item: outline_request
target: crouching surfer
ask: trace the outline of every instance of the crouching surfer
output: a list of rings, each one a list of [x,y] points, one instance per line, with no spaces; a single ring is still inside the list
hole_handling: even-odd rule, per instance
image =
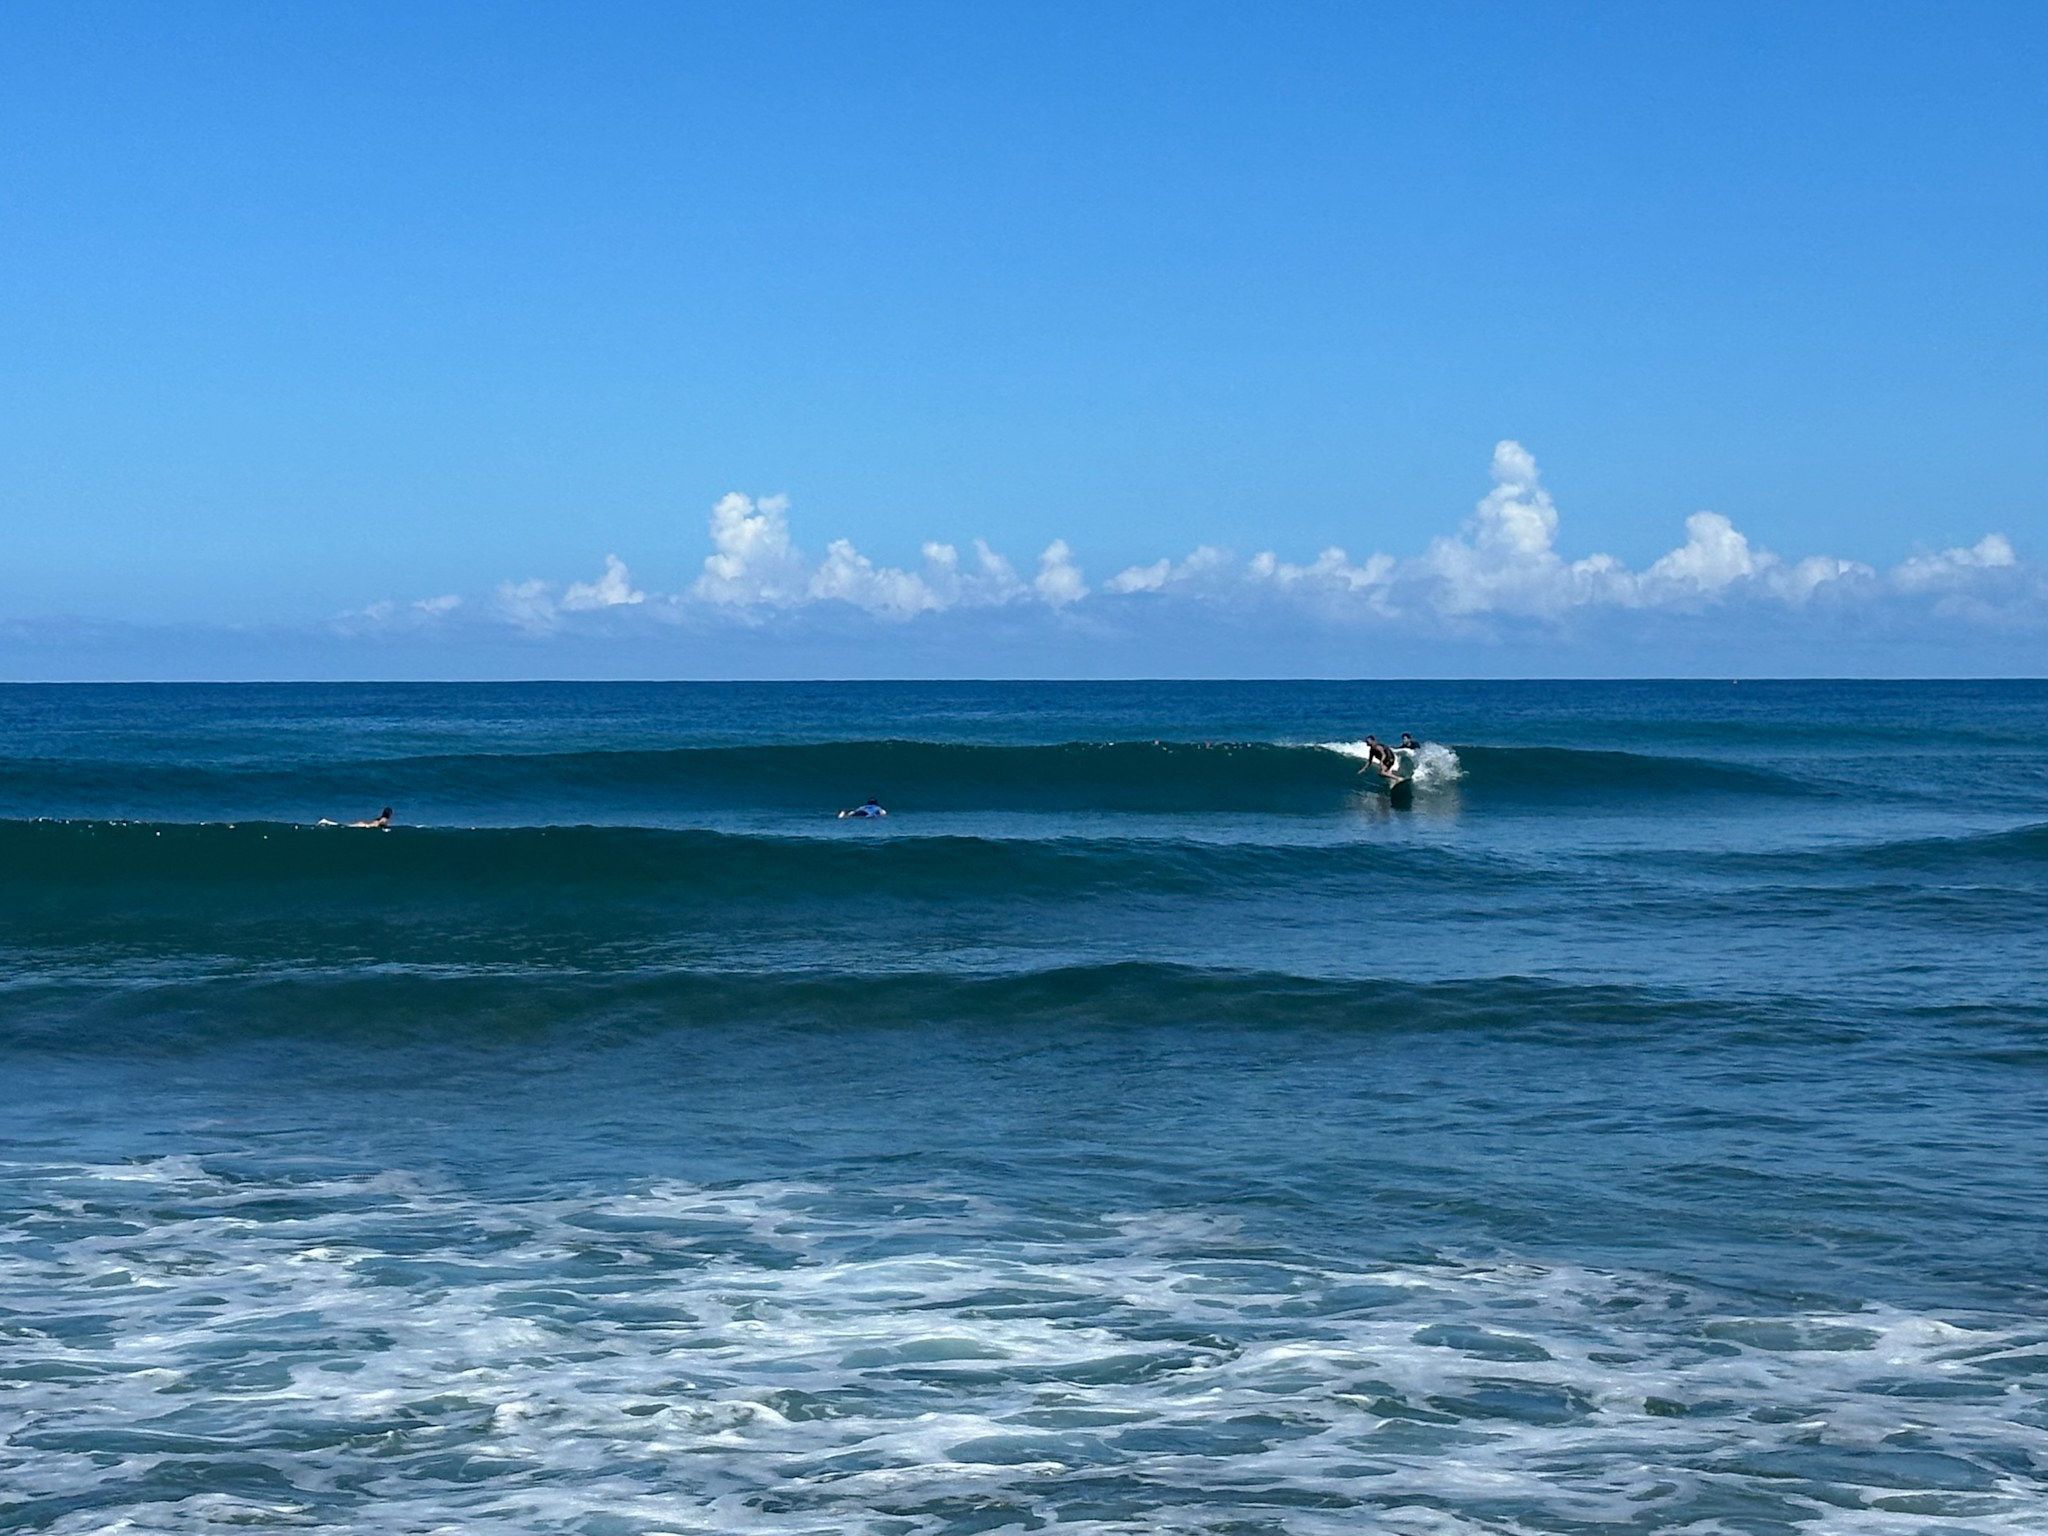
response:
[[[842,810],[837,813],[839,819],[883,818],[888,814],[875,798],[871,797],[863,804],[853,808]]]
[[[1376,737],[1369,734],[1364,738],[1367,748],[1367,762],[1359,771],[1377,770],[1390,786],[1406,781],[1400,757],[1396,749],[1378,741]]]

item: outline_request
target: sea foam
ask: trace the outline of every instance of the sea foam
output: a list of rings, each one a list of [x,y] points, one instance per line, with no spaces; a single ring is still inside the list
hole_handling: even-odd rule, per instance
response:
[[[2038,1489],[2022,1465],[2039,1447],[2021,1396],[2048,1383],[2039,1330],[1957,1324],[1892,1308],[1774,1308],[1667,1276],[1504,1256],[1333,1267],[1246,1240],[1230,1221],[1142,1210],[1065,1223],[1056,1238],[1032,1212],[920,1182],[856,1191],[821,1181],[681,1184],[537,1197],[485,1196],[429,1178],[253,1174],[178,1157],[140,1166],[9,1165],[2,1176],[37,1242],[0,1257],[7,1304],[37,1315],[10,1348],[6,1476],[15,1514],[47,1508],[46,1529],[203,1529],[225,1520],[321,1528],[714,1530],[948,1530],[970,1508],[986,1528],[1237,1530],[1248,1520],[1302,1536],[1360,1528],[1468,1533],[1584,1526],[1705,1530],[1770,1525],[1879,1533],[2030,1530]]]

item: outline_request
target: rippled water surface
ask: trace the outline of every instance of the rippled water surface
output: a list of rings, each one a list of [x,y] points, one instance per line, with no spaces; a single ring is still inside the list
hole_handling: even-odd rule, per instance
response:
[[[0,1531],[775,1532],[2003,1533],[2048,1530],[2048,687],[2036,684],[1543,684],[1430,684],[0,688]],[[1415,789],[1392,798],[1359,765],[1357,741],[1407,729],[1434,745]],[[394,805],[393,831],[320,827]],[[833,817],[873,793],[892,813],[876,824]]]

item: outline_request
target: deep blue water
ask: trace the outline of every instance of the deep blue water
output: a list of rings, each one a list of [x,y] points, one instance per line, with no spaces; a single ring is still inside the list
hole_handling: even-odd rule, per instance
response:
[[[0,1530],[984,1532],[2014,1532],[2048,1525],[2048,684],[1708,683],[0,687]],[[1412,798],[1383,794],[1351,744],[1408,729],[1432,744]],[[319,826],[393,805],[390,832]],[[834,818],[872,793],[886,821]]]

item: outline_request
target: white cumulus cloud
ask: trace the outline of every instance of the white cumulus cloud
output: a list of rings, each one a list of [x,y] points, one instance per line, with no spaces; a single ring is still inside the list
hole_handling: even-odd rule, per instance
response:
[[[1089,589],[1065,539],[1055,539],[1041,554],[1039,572],[1033,585],[1040,598],[1053,608],[1061,608],[1086,598]]]
[[[973,540],[974,564],[965,568],[954,545],[927,541],[921,549],[926,562],[925,580],[948,606],[983,607],[1004,605],[1029,596],[1032,589],[1018,576],[1011,562],[979,538]]]
[[[880,617],[903,620],[956,607],[995,606],[1036,592],[1055,606],[1085,594],[1077,569],[1069,586],[1051,564],[1042,569],[1035,589],[1022,581],[1008,560],[976,538],[972,563],[964,563],[954,545],[931,540],[922,545],[923,571],[877,565],[844,537],[829,542],[823,561],[813,568],[790,536],[787,497],[763,497],[757,502],[732,492],[718,502],[711,513],[710,532],[714,549],[688,596],[705,602],[741,608],[791,608],[819,602],[844,602]],[[1055,542],[1062,561],[1067,560],[1064,542]]]
[[[1722,513],[1699,510],[1685,520],[1685,540],[1639,573],[1607,553],[1568,561],[1553,548],[1559,525],[1556,507],[1541,485],[1535,459],[1520,444],[1505,440],[1494,450],[1494,486],[1460,536],[1435,539],[1415,571],[1397,570],[1394,579],[1419,578],[1429,608],[1452,618],[1496,612],[1553,619],[1572,609],[1597,606],[1694,611],[1745,596],[1770,597],[1797,608],[1825,589],[1852,590],[1876,581],[1876,570],[1862,562],[1824,554],[1789,562],[1755,544]],[[2010,548],[1995,535],[1973,550],[1956,550],[1925,558],[1905,581],[1939,585],[1960,570],[1995,564]]]
[[[1752,550],[1748,540],[1723,514],[1701,510],[1686,519],[1687,542],[1658,559],[1644,574],[1644,587],[1677,587],[1704,594],[1718,593],[1737,581],[1752,577],[1773,560]]]
[[[1162,558],[1148,565],[1129,567],[1104,582],[1104,590],[1120,594],[1160,591],[1170,586],[1191,583],[1215,576],[1230,565],[1230,556],[1223,551],[1203,544],[1177,564],[1169,558]]]
[[[1701,511],[1686,519],[1687,542],[1669,552],[1637,577],[1616,569],[1609,581],[1614,599],[1630,606],[1696,608],[1749,586],[1776,596],[1797,607],[1830,583],[1874,577],[1875,571],[1864,563],[1827,556],[1810,556],[1789,565],[1773,553],[1757,548],[1721,513]]]
[[[1353,564],[1343,547],[1332,545],[1323,550],[1310,565],[1298,565],[1281,561],[1273,551],[1260,552],[1249,564],[1247,573],[1256,581],[1272,583],[1282,589],[1293,588],[1344,593],[1360,592],[1387,587],[1398,566],[1393,556],[1376,552],[1362,565]]]
[[[945,599],[919,575],[890,567],[876,568],[867,557],[860,555],[849,539],[836,539],[828,546],[826,560],[810,577],[806,594],[813,600],[841,600],[881,616],[903,619],[949,606]]]
[[[710,602],[735,605],[787,606],[802,601],[809,592],[809,576],[801,553],[791,542],[787,519],[788,497],[766,496],[756,502],[738,493],[729,493],[716,503],[710,516],[710,533],[715,552],[703,561],[703,573],[691,589],[693,595]]]
[[[1967,584],[1986,572],[2012,569],[2019,563],[2016,554],[2004,534],[1990,533],[1970,548],[1951,548],[1937,554],[1916,555],[1901,563],[1891,574],[1892,583],[1906,591],[1950,589]]]
[[[1105,590],[1118,593],[1129,593],[1161,590],[1171,578],[1174,566],[1170,558],[1163,557],[1150,565],[1130,567],[1108,579],[1104,584]]]
[[[561,609],[573,611],[587,610],[639,604],[645,602],[646,594],[633,588],[628,567],[614,554],[606,554],[604,574],[595,581],[570,584],[560,602]]]
[[[1543,617],[1611,593],[1623,568],[1611,556],[1597,555],[1569,564],[1553,549],[1559,518],[1549,493],[1541,486],[1535,458],[1520,443],[1506,439],[1495,447],[1491,469],[1495,487],[1479,502],[1461,535],[1435,538],[1422,560],[1422,574],[1432,582],[1431,606],[1450,616],[1495,612]]]
[[[684,592],[663,595],[637,589],[624,559],[607,553],[602,575],[559,588],[539,579],[501,583],[492,599],[464,612],[540,635],[559,631],[590,611],[643,608],[651,621],[721,613],[758,625],[776,613],[840,603],[882,620],[908,624],[928,615],[1005,606],[1136,615],[1166,603],[1276,612],[1291,608],[1319,622],[1398,622],[1413,631],[1468,637],[1485,633],[1491,618],[1554,624],[1590,608],[1699,615],[1722,605],[1759,601],[1797,610],[1826,596],[1826,603],[1915,601],[1936,617],[2028,626],[2048,615],[2048,581],[1998,532],[1969,545],[1914,555],[1883,576],[1864,562],[1823,553],[1789,561],[1758,545],[1723,513],[1701,509],[1684,520],[1682,540],[1639,571],[1603,552],[1572,559],[1559,550],[1561,516],[1532,453],[1508,439],[1492,451],[1491,486],[1459,530],[1433,539],[1412,557],[1377,551],[1357,560],[1335,542],[1300,564],[1269,548],[1241,564],[1213,545],[1126,566],[1092,590],[1074,548],[1063,537],[1046,544],[1029,579],[983,539],[966,546],[928,539],[914,568],[877,564],[845,537],[831,539],[814,565],[792,537],[788,497],[726,494],[711,508],[701,573]],[[439,623],[465,607],[462,596],[449,594],[404,604],[377,602],[333,621],[353,630]]]
[[[1874,568],[1864,563],[1837,557],[1816,555],[1807,557],[1791,565],[1780,565],[1766,573],[1769,590],[1791,605],[1802,605],[1822,590],[1836,584],[1851,585],[1877,577]]]
[[[502,582],[497,590],[497,609],[506,620],[530,633],[543,634],[554,630],[558,624],[557,608],[551,596],[549,584],[539,579],[530,579],[519,583]]]

